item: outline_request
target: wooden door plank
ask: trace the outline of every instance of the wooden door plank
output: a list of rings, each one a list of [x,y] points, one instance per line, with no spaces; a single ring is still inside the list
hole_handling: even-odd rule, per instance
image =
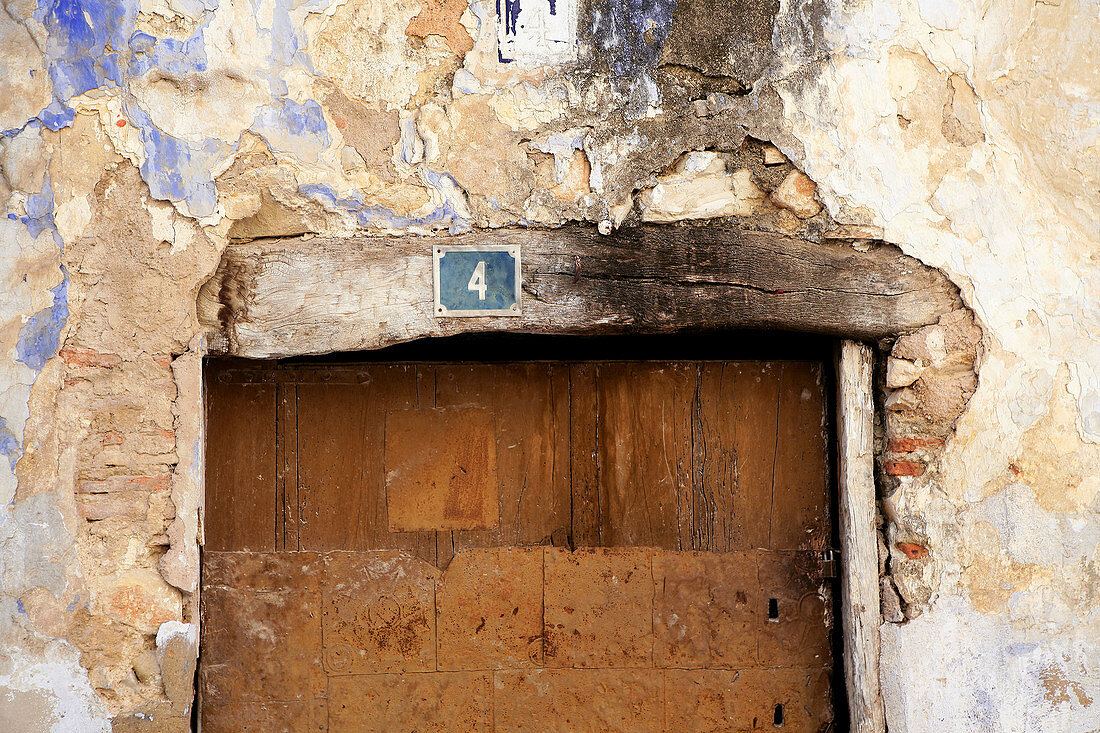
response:
[[[772,479],[776,458],[777,410],[781,373],[781,363],[755,362],[707,362],[701,365],[696,413],[694,491],[694,549],[720,552],[768,547],[771,525]]]
[[[779,414],[772,504],[771,549],[824,550],[829,544],[830,525],[827,513],[827,468],[826,464],[827,432],[823,386],[823,367],[819,362],[783,362],[782,371],[782,387],[779,394]]]
[[[437,407],[483,407],[495,410],[497,427],[497,469],[500,486],[500,521],[497,530],[455,531],[454,548],[542,544],[556,531],[569,529],[570,489],[568,369],[561,365],[529,362],[510,364],[458,364],[437,366]]]
[[[404,549],[417,551],[420,543],[415,533],[389,533],[384,490],[384,427],[386,410],[412,408],[416,403],[415,369],[402,365],[375,364],[356,369],[364,375],[361,383],[299,383],[298,388],[298,428],[300,495],[300,545],[303,550],[319,551],[330,550]]]
[[[221,380],[214,374],[208,381],[207,404],[206,502],[204,515],[205,549],[212,551],[243,550],[274,551],[276,544],[276,454],[275,450],[276,388],[273,382],[235,383]]]
[[[569,366],[570,471],[571,479],[571,524],[573,546],[597,546],[601,544],[599,491],[596,366],[591,364],[577,363]]]
[[[681,526],[690,536],[690,506],[692,445],[691,440],[691,407],[695,393],[697,367],[691,364],[656,362],[601,363],[597,371],[601,541],[605,546],[653,546],[669,549],[691,549],[682,541]]]
[[[439,568],[445,569],[453,556],[453,541],[452,532],[448,531],[422,532],[415,533],[417,555],[436,563]],[[436,407],[436,387],[437,373],[435,364],[418,364],[414,367],[416,383],[416,407],[420,409],[431,409]]]
[[[291,551],[299,550],[298,539],[299,517],[297,434],[297,392],[296,385],[292,383],[279,383],[277,389],[276,440],[277,464],[277,533],[276,550]]]

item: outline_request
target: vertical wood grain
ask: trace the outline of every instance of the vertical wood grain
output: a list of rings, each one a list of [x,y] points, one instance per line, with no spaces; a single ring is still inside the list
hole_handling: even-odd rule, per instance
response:
[[[481,531],[455,531],[454,548],[540,544],[559,530],[568,530],[570,522],[569,391],[568,369],[565,365],[529,362],[506,364],[458,364],[437,366],[436,407],[483,407],[493,409],[497,417],[497,473],[500,484],[500,521],[497,529]]]
[[[605,546],[654,546],[669,549],[690,549],[691,522],[690,509],[692,447],[691,406],[695,391],[696,367],[690,364],[659,362],[601,363],[598,373],[598,413],[601,526],[601,539]]]
[[[276,545],[276,462],[275,439],[276,413],[276,385],[270,382],[230,383],[212,374],[207,390],[206,506],[204,520],[206,549],[212,551],[246,550],[273,551]]]
[[[782,364],[782,386],[779,392],[777,451],[773,481],[772,516],[770,548],[775,549],[824,550],[829,544],[829,522],[827,514],[826,423],[822,364],[813,362],[789,361]]]
[[[885,716],[879,676],[880,638],[879,626],[881,622],[876,525],[876,495],[874,479],[872,382],[872,352],[869,346],[854,341],[843,341],[839,350],[837,419],[839,463],[839,514],[841,553],[842,625],[844,667],[852,730],[858,733],[884,733]]]
[[[694,549],[720,552],[768,547],[772,517],[771,501],[773,474],[777,462],[776,447],[779,396],[782,365],[777,362],[704,362],[700,367],[700,379],[696,409],[697,421],[695,444],[696,481],[693,506],[695,530]]]
[[[570,375],[569,413],[570,429],[571,521],[574,546],[597,546],[601,544],[600,520],[598,451],[596,365],[577,363],[569,365]]]
[[[389,533],[384,488],[384,427],[386,410],[412,408],[416,403],[416,382],[413,368],[402,365],[370,365],[361,370],[365,377],[361,383],[299,383],[298,388],[298,443],[300,498],[300,545],[302,550],[418,549],[417,533]]]
[[[277,501],[276,506],[277,522],[276,550],[295,551],[299,550],[298,539],[299,515],[297,433],[297,389],[295,383],[279,383],[277,389],[276,441],[277,463]]]

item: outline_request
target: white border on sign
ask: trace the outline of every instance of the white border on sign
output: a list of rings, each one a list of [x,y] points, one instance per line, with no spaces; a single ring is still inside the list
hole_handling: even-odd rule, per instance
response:
[[[513,317],[523,315],[520,305],[521,281],[521,268],[520,247],[516,245],[479,245],[475,246],[449,245],[432,245],[433,257],[433,287],[434,295],[433,316],[438,317],[478,317],[482,316]],[[441,304],[439,274],[440,262],[447,253],[452,251],[477,252],[507,252],[513,256],[515,269],[514,283],[515,283],[514,303],[511,307],[503,309],[451,310]]]

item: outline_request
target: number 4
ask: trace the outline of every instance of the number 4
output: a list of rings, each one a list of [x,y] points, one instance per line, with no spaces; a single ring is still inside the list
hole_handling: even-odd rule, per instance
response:
[[[479,300],[485,301],[487,286],[485,280],[485,269],[486,265],[485,261],[479,261],[474,271],[468,284],[468,290],[478,292]]]

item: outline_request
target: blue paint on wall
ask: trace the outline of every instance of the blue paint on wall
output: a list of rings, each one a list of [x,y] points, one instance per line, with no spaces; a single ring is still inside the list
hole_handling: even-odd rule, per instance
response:
[[[63,277],[62,282],[52,289],[53,297],[53,304],[33,315],[21,329],[16,346],[16,361],[24,364],[37,372],[41,370],[45,364],[58,350],[61,334],[68,317],[67,293],[69,274],[65,266],[61,265]]]
[[[121,85],[118,50],[125,47],[126,40],[133,29],[138,7],[138,0],[40,0],[35,15],[49,33],[45,53],[55,100],[41,117],[42,121],[53,129],[64,126],[66,117],[71,121],[71,112],[65,103],[73,97],[93,89],[104,87],[117,87]]]
[[[410,217],[397,215],[387,207],[365,203],[362,196],[358,194],[345,198],[338,197],[330,187],[324,184],[307,184],[299,186],[299,192],[332,208],[342,208],[354,214],[360,226],[367,227],[382,226],[395,229],[405,229],[416,227],[437,230],[447,230],[453,234],[469,231],[470,224],[452,208],[448,202],[422,217]],[[429,184],[434,176],[437,182],[443,177],[453,181],[449,174],[430,172]]]
[[[128,72],[132,76],[139,76],[155,68],[169,76],[180,77],[190,73],[207,71],[208,61],[205,50],[204,29],[208,21],[204,21],[190,38],[183,41],[171,38],[160,39],[143,32],[134,33],[129,40],[129,45],[132,51]]]
[[[12,430],[6,419],[0,416],[0,455],[7,457],[12,471],[14,472],[16,464],[22,452],[21,444]]]
[[[145,159],[140,169],[142,177],[147,183],[154,198],[169,201],[185,201],[193,215],[203,217],[213,214],[216,208],[216,192],[212,171],[216,163],[228,156],[233,148],[218,139],[207,139],[201,143],[191,143],[163,132],[155,126],[142,108],[134,102],[126,105],[126,113],[132,124],[138,129],[145,153]]]
[[[321,107],[315,100],[307,100],[303,105],[288,99],[281,99],[260,109],[252,126],[253,131],[263,137],[268,146],[277,152],[291,153],[305,161],[316,161],[324,149],[330,144],[331,140]]]

